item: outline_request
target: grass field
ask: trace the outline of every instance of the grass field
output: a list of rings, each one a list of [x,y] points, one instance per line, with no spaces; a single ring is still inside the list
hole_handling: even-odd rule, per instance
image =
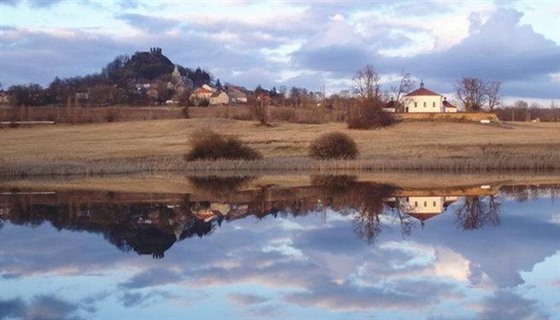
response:
[[[0,129],[0,175],[37,174],[65,174],[64,167],[89,164],[84,173],[114,173],[148,170],[178,170],[188,168],[182,157],[189,149],[188,143],[190,135],[196,130],[206,128],[222,133],[236,135],[263,154],[265,158],[264,164],[254,164],[261,169],[274,169],[266,167],[272,163],[301,162],[307,155],[307,148],[311,141],[323,133],[341,131],[351,136],[359,146],[360,156],[358,162],[379,161],[387,164],[405,161],[409,163],[430,163],[434,166],[441,162],[487,161],[538,162],[553,164],[560,161],[560,123],[520,123],[500,125],[488,125],[472,123],[425,122],[405,122],[380,130],[349,130],[344,123],[331,123],[319,125],[280,123],[271,128],[258,126],[253,122],[222,119],[183,119],[94,124],[45,126],[24,128]],[[286,166],[279,165],[275,169],[286,170]],[[208,166],[199,164],[194,169]],[[345,168],[354,168],[347,163]]]

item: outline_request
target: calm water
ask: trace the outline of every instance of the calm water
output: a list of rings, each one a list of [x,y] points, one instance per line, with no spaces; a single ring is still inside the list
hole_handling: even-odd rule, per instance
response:
[[[199,191],[192,194],[152,194],[2,190],[0,197],[0,319],[25,318],[56,319],[73,318],[190,318],[237,319],[266,318],[361,319],[366,318],[427,319],[560,319],[560,186],[466,186],[436,190],[407,190],[390,185],[356,181],[353,177],[313,177],[313,186],[294,188],[269,186],[247,191],[243,186],[250,178],[192,179]]]

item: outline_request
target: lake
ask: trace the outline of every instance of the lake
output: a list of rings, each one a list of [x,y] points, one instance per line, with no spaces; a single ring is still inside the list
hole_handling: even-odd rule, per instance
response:
[[[111,192],[91,190],[49,190],[0,188],[0,319],[164,318],[229,319],[310,319],[560,319],[560,184],[463,184],[441,187],[404,187],[385,182],[362,181],[351,175],[310,176],[309,183],[300,185],[250,184],[254,177],[190,177],[194,192],[185,193]]]

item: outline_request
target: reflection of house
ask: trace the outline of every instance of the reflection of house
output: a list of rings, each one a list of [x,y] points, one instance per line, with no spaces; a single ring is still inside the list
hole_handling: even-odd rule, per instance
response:
[[[423,113],[427,112],[431,113],[442,112],[455,112],[458,110],[446,101],[443,96],[425,88],[423,81],[420,85],[420,88],[406,95],[405,96],[405,112],[412,113]]]
[[[436,216],[443,212],[449,205],[459,198],[455,196],[427,196],[425,197],[406,197],[399,200],[405,212],[409,215],[416,218],[424,223],[424,221]]]
[[[211,95],[209,99],[209,104],[212,105],[216,105],[229,104],[229,97],[226,92],[219,90],[218,90]]]

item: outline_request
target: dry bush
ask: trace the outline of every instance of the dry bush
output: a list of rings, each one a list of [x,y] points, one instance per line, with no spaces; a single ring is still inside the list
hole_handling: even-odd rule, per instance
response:
[[[352,138],[345,134],[340,132],[331,132],[323,135],[315,139],[311,144],[309,148],[309,156],[315,159],[356,159],[359,153],[356,143],[354,142]]]
[[[383,102],[380,100],[371,98],[361,101],[355,106],[347,119],[348,128],[353,129],[372,129],[384,127],[393,124],[395,120],[392,114],[384,111],[383,108]]]
[[[262,158],[262,156],[259,152],[244,144],[238,137],[234,136],[223,135],[209,130],[202,130],[194,133],[190,141],[191,147],[191,151],[185,155],[185,159],[189,161],[198,160],[236,159],[249,160],[253,160]]]

